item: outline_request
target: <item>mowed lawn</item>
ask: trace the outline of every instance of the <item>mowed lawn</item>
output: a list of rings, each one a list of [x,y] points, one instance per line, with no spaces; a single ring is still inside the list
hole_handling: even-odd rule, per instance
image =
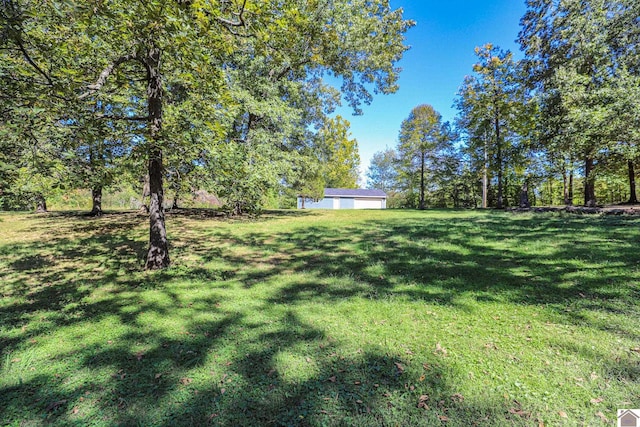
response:
[[[72,213],[30,214],[0,213],[0,425],[126,425],[165,426],[182,425],[387,426],[430,425],[465,426],[615,425],[617,408],[640,408],[640,219],[617,217],[465,211],[292,211],[270,212],[256,219],[217,219],[200,210],[167,214],[173,267],[161,272],[142,272],[148,225],[146,217],[131,213],[110,213],[97,220]]]

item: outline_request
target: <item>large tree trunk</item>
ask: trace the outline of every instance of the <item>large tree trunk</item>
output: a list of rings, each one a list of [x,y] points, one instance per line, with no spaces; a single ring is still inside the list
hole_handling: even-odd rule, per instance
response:
[[[630,195],[628,203],[633,204],[638,203],[636,190],[635,179],[635,171],[634,164],[632,160],[628,160],[628,171],[629,183]]]
[[[92,209],[89,215],[96,216],[100,216],[103,214],[102,207],[102,192],[103,188],[102,185],[96,185],[91,189],[92,195]]]
[[[585,160],[585,175],[584,194],[585,206],[590,207],[595,207],[597,203],[595,193],[595,179],[593,175],[594,162],[592,157],[587,157]]]
[[[425,202],[425,152],[421,153],[421,164],[420,187],[420,194],[419,209],[423,211],[426,207]]]
[[[38,193],[35,197],[36,201],[36,213],[46,213],[47,211],[46,199],[45,198],[42,194]]]
[[[163,171],[161,141],[162,117],[162,77],[160,73],[160,49],[154,47],[149,50],[146,62],[149,75],[147,93],[150,124],[150,142],[148,166],[150,199],[149,212],[150,223],[149,248],[146,263],[146,269],[160,269],[168,267],[170,262],[166,232],[163,199]]]

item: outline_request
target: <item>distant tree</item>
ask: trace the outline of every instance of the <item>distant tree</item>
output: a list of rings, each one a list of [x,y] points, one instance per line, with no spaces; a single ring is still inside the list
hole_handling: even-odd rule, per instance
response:
[[[383,190],[384,192],[395,191],[398,189],[397,177],[398,173],[396,168],[397,164],[397,154],[395,150],[391,148],[386,148],[385,150],[374,153],[370,162],[370,164],[366,173],[367,179],[367,187],[370,188]]]
[[[525,102],[523,88],[518,77],[517,67],[511,53],[491,44],[474,49],[479,60],[473,67],[475,75],[466,77],[456,100],[458,111],[457,125],[467,143],[467,151],[483,169],[483,207],[487,202],[487,188],[490,171],[496,176],[497,193],[495,206],[500,209],[505,205],[504,192],[505,167],[509,164],[516,139],[520,136],[518,130],[521,124]]]
[[[416,181],[419,194],[418,209],[426,209],[426,198],[427,180],[437,166],[442,149],[452,140],[445,124],[443,124],[441,115],[431,106],[425,104],[414,108],[407,119],[402,122],[397,150],[400,167],[402,172],[405,176],[406,181],[411,187]]]
[[[325,186],[329,188],[357,188],[358,186],[360,159],[357,140],[351,137],[349,130],[351,124],[339,115],[334,118],[327,119],[325,125],[318,133],[317,137],[321,148],[324,152],[324,157],[323,161]]]

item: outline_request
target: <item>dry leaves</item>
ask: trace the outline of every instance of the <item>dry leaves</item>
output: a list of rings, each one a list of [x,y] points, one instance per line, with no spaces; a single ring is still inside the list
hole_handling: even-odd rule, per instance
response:
[[[604,401],[605,400],[601,397],[596,398],[592,399],[589,401],[593,404],[598,404]]]
[[[426,403],[429,399],[429,396],[427,395],[421,395],[419,398],[418,404],[417,406],[418,408],[422,408],[428,410],[429,408]]]
[[[399,362],[395,362],[394,365],[396,366],[398,373],[398,374],[402,374],[405,370],[404,366],[400,363]]]
[[[562,418],[568,418],[568,414],[567,416],[566,412],[562,411],[558,411],[559,416]]]
[[[595,415],[600,418],[603,422],[608,423],[609,423],[609,421],[607,417],[601,412],[597,412]]]
[[[455,393],[455,394],[451,396],[451,400],[454,402],[459,403],[464,401],[464,397],[463,395],[459,393]]]
[[[442,347],[440,343],[437,343],[436,345],[436,349],[434,353],[435,354],[439,354],[445,356],[447,355],[447,350],[443,347]]]

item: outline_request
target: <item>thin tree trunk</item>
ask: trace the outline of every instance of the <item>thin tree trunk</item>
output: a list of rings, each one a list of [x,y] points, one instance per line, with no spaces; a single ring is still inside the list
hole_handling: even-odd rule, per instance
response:
[[[528,192],[528,178],[525,178],[522,185],[521,189],[520,200],[520,208],[530,208],[530,204]]]
[[[568,173],[565,167],[563,165],[563,172],[562,170],[563,178],[563,196],[564,204],[567,206],[571,205],[569,194],[569,178]]]
[[[593,159],[594,158],[588,157],[585,160],[585,177],[584,194],[585,206],[590,207],[596,207],[595,185],[593,173],[594,164]]]
[[[483,178],[482,207],[487,209],[488,205],[488,166],[489,168],[488,161],[488,144],[486,132],[485,131],[484,148],[484,161]]]
[[[571,206],[573,205],[574,191],[574,174],[573,167],[572,167],[569,173],[569,186],[568,190],[569,196],[569,200],[568,205]]]
[[[420,210],[424,210],[426,208],[425,203],[425,175],[424,177],[425,171],[425,154],[423,151],[421,154],[421,164],[420,187],[420,199],[419,208]]]
[[[630,196],[627,203],[634,204],[638,203],[635,180],[635,170],[634,165],[632,160],[628,160],[628,170],[629,184]]]
[[[96,216],[100,216],[103,214],[102,207],[102,193],[103,189],[102,185],[97,185],[92,188],[92,209],[89,215]]]
[[[36,213],[45,213],[49,210],[47,210],[46,200],[44,196],[39,193],[35,195],[36,201]]]
[[[148,75],[148,85],[147,92],[150,123],[150,142],[148,167],[150,200],[149,210],[150,226],[149,248],[146,263],[146,269],[160,269],[168,267],[170,262],[165,224],[165,219],[163,201],[163,171],[161,141],[162,117],[162,77],[160,73],[160,48],[152,47],[149,51],[146,60]]]
[[[496,115],[494,119],[494,123],[496,138],[496,146],[497,152],[496,159],[497,163],[498,183],[497,206],[498,209],[502,209],[504,204],[503,195],[503,182],[502,149],[500,138],[500,128],[499,117]]]

